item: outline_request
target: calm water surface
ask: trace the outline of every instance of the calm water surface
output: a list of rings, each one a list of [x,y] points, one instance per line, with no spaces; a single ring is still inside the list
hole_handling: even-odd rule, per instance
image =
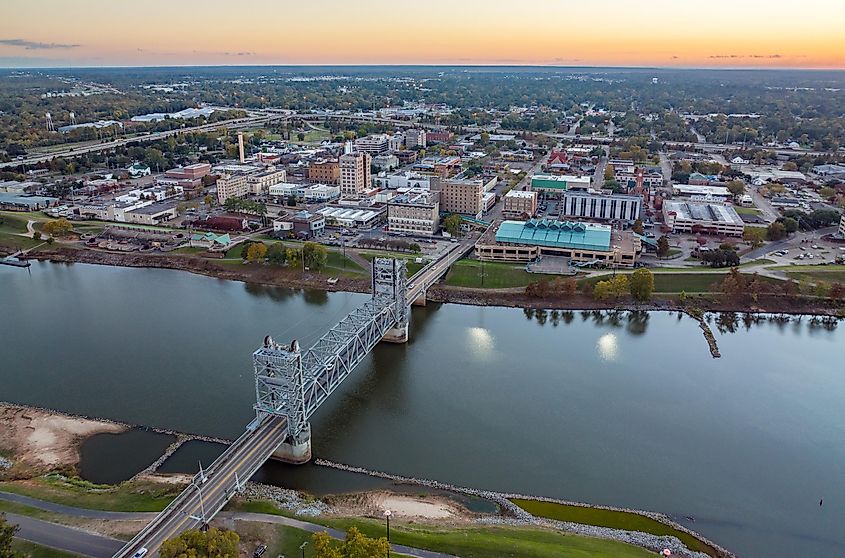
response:
[[[765,324],[717,335],[723,359],[711,359],[696,322],[664,313],[614,319],[588,313],[529,316],[519,309],[434,305],[414,310],[411,342],[403,346],[381,344],[312,420],[315,456],[405,475],[431,478],[458,484],[654,510],[696,520],[691,526],[745,557],[845,556],[845,377],[843,333],[797,325]],[[295,337],[305,346],[366,298],[358,294],[307,292],[253,286],[171,271],[37,263],[30,275],[20,269],[0,267],[0,399],[183,431],[235,438],[250,419],[254,393],[250,355],[266,333],[283,342]],[[258,473],[264,479],[320,493],[380,486],[379,481],[308,466],[297,468],[273,464]],[[212,460],[215,447],[196,445],[176,454],[168,467],[194,470],[197,459]]]

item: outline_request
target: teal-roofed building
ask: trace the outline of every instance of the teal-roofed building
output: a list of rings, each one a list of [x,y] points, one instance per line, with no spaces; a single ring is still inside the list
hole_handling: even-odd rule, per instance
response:
[[[590,187],[591,179],[588,175],[583,177],[562,175],[536,174],[531,177],[531,190],[540,192],[553,193],[561,193],[567,190],[574,189],[586,190]]]
[[[231,243],[231,238],[228,233],[220,235],[218,235],[212,232],[207,232],[203,233],[195,233],[191,235],[190,241],[189,245],[193,247],[218,248],[227,248]]]
[[[574,221],[560,221],[549,219],[532,219],[527,221],[505,221],[494,223],[477,242],[475,247],[477,258],[492,261],[529,262],[542,255],[558,256],[568,258],[575,264],[612,265],[632,267],[637,260],[642,248],[641,240],[629,231],[617,231],[606,225]]]

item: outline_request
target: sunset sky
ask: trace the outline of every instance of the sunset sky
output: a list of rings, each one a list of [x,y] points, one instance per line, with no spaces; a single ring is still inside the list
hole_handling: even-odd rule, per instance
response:
[[[359,2],[333,0],[0,0],[0,67],[55,66],[222,65],[263,64],[508,64],[632,66],[845,68],[845,0],[710,0],[706,2],[691,0],[422,0],[418,1],[370,0]]]

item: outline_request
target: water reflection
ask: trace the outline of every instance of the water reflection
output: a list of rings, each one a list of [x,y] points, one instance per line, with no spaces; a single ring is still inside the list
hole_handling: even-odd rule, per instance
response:
[[[479,359],[490,360],[494,353],[494,341],[490,331],[482,327],[468,327],[469,345],[475,357]]]
[[[606,333],[599,338],[596,344],[599,356],[603,360],[609,362],[614,362],[617,360],[618,352],[617,336],[613,333]]]

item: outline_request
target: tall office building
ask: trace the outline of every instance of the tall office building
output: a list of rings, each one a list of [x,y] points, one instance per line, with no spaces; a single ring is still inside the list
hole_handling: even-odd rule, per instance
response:
[[[349,197],[356,197],[360,196],[371,189],[371,164],[372,158],[368,153],[356,152],[342,154],[339,160],[340,170],[340,183],[341,195]]]

